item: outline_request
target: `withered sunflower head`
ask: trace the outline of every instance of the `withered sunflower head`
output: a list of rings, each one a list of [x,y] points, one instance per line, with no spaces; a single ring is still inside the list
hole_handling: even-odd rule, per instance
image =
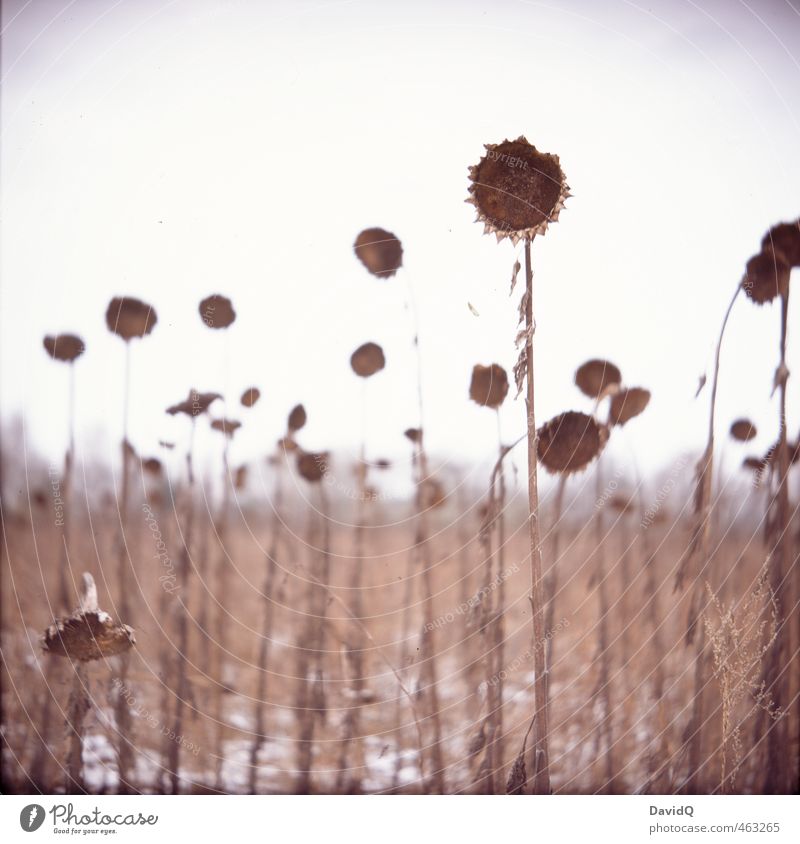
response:
[[[582,392],[590,398],[599,399],[611,385],[620,385],[622,378],[620,370],[611,362],[600,359],[593,359],[584,363],[576,370],[574,382]]]
[[[609,415],[611,424],[621,426],[642,413],[648,405],[651,397],[651,392],[643,388],[626,388],[616,393],[611,400]]]
[[[600,454],[608,438],[608,429],[591,416],[582,412],[570,411],[552,418],[537,431],[537,453],[539,461],[552,473],[568,474],[582,470],[587,466]]]
[[[499,144],[485,144],[486,154],[477,165],[470,167],[470,196],[467,201],[477,208],[477,220],[484,223],[486,233],[494,233],[498,240],[508,236],[515,244],[521,239],[528,239],[545,232],[549,224],[556,221],[569,194],[569,189],[557,155],[540,152],[522,136],[513,141],[506,140]]]
[[[127,342],[134,338],[140,338],[150,334],[157,322],[157,315],[154,308],[138,299],[130,297],[115,297],[110,302],[106,312],[106,323],[109,330],[119,336]]]
[[[161,476],[162,471],[162,463],[158,458],[153,457],[149,458],[142,459],[142,468],[144,472],[155,477]]]
[[[258,401],[261,395],[260,390],[256,387],[251,387],[246,390],[243,393],[240,400],[242,405],[249,408],[254,406]]]
[[[778,295],[785,296],[788,291],[790,268],[781,254],[770,247],[766,247],[758,254],[754,256],[747,262],[745,274],[741,283],[746,295],[756,304],[761,305],[774,300]]]
[[[229,298],[223,296],[218,294],[214,294],[203,299],[200,303],[198,308],[200,316],[204,324],[213,329],[224,329],[228,327],[235,321],[236,313]]]
[[[354,244],[354,250],[356,255],[369,272],[377,277],[387,279],[393,276],[402,265],[402,259],[403,251],[401,242],[394,234],[381,228],[370,228],[362,231],[357,237]]]
[[[381,347],[375,343],[371,342],[367,342],[355,350],[351,356],[350,361],[352,369],[358,376],[368,378],[385,368],[385,359],[383,351]]]
[[[327,471],[329,455],[327,452],[314,453],[310,452],[298,451],[296,464],[298,473],[306,480],[311,483],[317,483],[323,479]]]
[[[211,422],[211,428],[216,431],[224,434],[227,438],[232,439],[236,431],[240,428],[242,423],[240,421],[226,418],[219,418],[221,419],[216,419]]]
[[[762,250],[770,248],[780,255],[789,266],[793,268],[800,267],[800,219],[793,222],[778,224],[769,230],[762,240]]]
[[[404,432],[404,436],[411,442],[416,444],[422,441],[422,430],[418,428],[409,428]]]
[[[85,350],[85,344],[81,338],[72,334],[47,335],[43,341],[44,348],[51,357],[56,360],[71,363],[79,357]]]
[[[757,434],[757,429],[749,420],[744,418],[736,420],[731,424],[730,431],[730,435],[733,439],[741,442],[745,442],[754,439]]]
[[[287,423],[287,427],[290,432],[295,432],[301,430],[305,425],[307,421],[307,415],[304,407],[302,404],[298,404],[289,412]]]
[[[505,369],[498,364],[494,363],[488,366],[477,364],[473,367],[469,393],[470,399],[480,405],[496,409],[500,407],[505,399],[509,388],[509,383]]]
[[[171,415],[175,415],[181,413],[191,417],[195,417],[205,413],[213,402],[223,397],[219,394],[214,392],[201,393],[194,389],[190,389],[187,399],[180,402],[167,408],[166,412]]]

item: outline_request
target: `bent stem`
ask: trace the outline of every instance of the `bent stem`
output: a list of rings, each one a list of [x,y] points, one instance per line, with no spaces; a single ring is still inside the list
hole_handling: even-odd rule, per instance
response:
[[[534,695],[533,772],[533,791],[537,794],[549,794],[551,790],[549,767],[548,679],[545,648],[536,646],[545,639],[542,564],[540,536],[537,464],[537,432],[535,420],[534,357],[533,336],[535,329],[533,314],[533,288],[531,258],[531,238],[526,238],[525,246],[526,303],[525,301],[527,408],[529,526],[531,574],[532,643],[534,662]]]

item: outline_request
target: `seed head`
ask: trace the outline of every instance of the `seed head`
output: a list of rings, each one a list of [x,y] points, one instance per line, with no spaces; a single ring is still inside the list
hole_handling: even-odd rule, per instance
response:
[[[587,466],[600,454],[608,438],[608,429],[599,423],[594,417],[581,412],[569,411],[553,418],[544,424],[537,432],[537,452],[539,461],[552,473],[568,474],[582,470]]]
[[[622,378],[620,370],[611,362],[600,359],[593,359],[584,363],[576,370],[574,382],[582,392],[590,398],[597,399],[601,397],[611,385],[620,385]]]
[[[400,241],[394,234],[380,228],[370,228],[364,230],[358,235],[354,244],[354,250],[356,255],[369,272],[379,278],[387,279],[393,276],[402,265],[403,248]]]
[[[779,295],[786,295],[788,291],[790,268],[781,254],[770,247],[766,247],[747,262],[745,276],[741,282],[746,294],[755,304],[762,305],[773,300]]]
[[[477,208],[477,221],[484,222],[484,233],[494,233],[498,241],[508,236],[515,244],[521,239],[545,233],[549,223],[556,221],[570,192],[557,156],[540,152],[522,136],[513,141],[506,140],[499,144],[484,145],[487,152],[477,165],[470,168],[470,197],[466,200]]]
[[[757,428],[747,419],[738,419],[731,424],[730,431],[730,435],[733,439],[741,442],[745,442],[754,439],[757,434]]]
[[[422,438],[422,430],[418,428],[409,428],[404,432],[404,436],[410,441],[415,444],[421,442]]]
[[[316,483],[322,480],[326,474],[329,457],[328,452],[313,453],[309,452],[299,451],[296,464],[298,473],[306,480],[312,483]]]
[[[251,387],[246,390],[243,393],[240,400],[243,406],[249,408],[254,406],[260,398],[260,390],[256,387]]]
[[[351,356],[350,362],[353,370],[358,376],[365,378],[370,377],[385,368],[385,358],[382,348],[378,345],[372,342],[367,342],[358,348]]]
[[[216,419],[211,422],[211,428],[214,430],[224,434],[227,438],[232,439],[237,429],[241,427],[241,421],[224,418],[219,419]]]
[[[778,224],[768,231],[762,241],[762,250],[773,249],[775,253],[780,254],[784,261],[791,267],[795,268],[800,267],[800,219],[793,222]]]
[[[209,327],[213,329],[224,329],[230,326],[236,320],[236,313],[233,308],[231,300],[219,294],[215,294],[205,298],[200,302],[198,310],[202,321]]]
[[[291,432],[295,432],[301,430],[305,425],[307,421],[307,415],[304,407],[302,404],[298,404],[293,408],[289,414],[287,424],[288,430]]]
[[[471,400],[480,405],[496,409],[500,407],[505,399],[509,388],[508,378],[505,369],[498,364],[494,363],[489,366],[477,364],[473,367],[469,393]]]
[[[181,413],[191,417],[195,417],[206,412],[212,403],[216,400],[223,398],[220,394],[212,392],[201,393],[194,389],[190,389],[188,397],[184,400],[167,408],[166,412],[170,415],[174,415]]]
[[[106,321],[108,329],[119,336],[127,342],[136,337],[141,338],[151,333],[157,322],[157,315],[154,308],[138,299],[130,297],[116,297],[111,300],[106,312]]]
[[[57,335],[49,335],[44,338],[43,343],[44,347],[50,356],[56,360],[71,363],[85,352],[85,344],[81,338],[72,334],[59,334]]]
[[[626,388],[612,396],[609,415],[611,424],[621,426],[640,414],[644,411],[649,403],[651,395],[648,390],[641,388]]]

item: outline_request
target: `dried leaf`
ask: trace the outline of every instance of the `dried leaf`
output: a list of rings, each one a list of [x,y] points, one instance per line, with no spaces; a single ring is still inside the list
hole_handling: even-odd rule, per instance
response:
[[[705,372],[704,374],[700,376],[698,386],[695,395],[695,399],[699,396],[705,386],[707,379]]]
[[[523,324],[526,319],[527,306],[529,298],[529,291],[526,290],[521,297],[520,302],[518,308],[518,324]]]
[[[480,315],[477,309],[473,306],[471,302],[467,302],[468,307],[471,312],[475,317],[479,317]]]
[[[517,389],[516,397],[518,397],[522,392],[527,372],[527,348],[523,347],[520,353],[518,360],[513,369],[513,372]]]
[[[516,260],[513,268],[509,295],[512,295],[514,291],[517,282],[518,274],[521,268],[520,262]]]
[[[470,741],[468,748],[468,753],[471,758],[477,755],[484,748],[486,741],[485,722],[482,722],[480,729],[475,733]]]

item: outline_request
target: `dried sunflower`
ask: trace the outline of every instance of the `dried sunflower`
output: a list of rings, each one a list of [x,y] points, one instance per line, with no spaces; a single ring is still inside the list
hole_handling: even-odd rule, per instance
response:
[[[287,425],[289,431],[294,432],[301,430],[305,425],[307,421],[307,415],[304,406],[301,404],[297,404],[291,411],[288,416]]]
[[[641,388],[626,388],[617,393],[612,397],[609,414],[611,425],[623,425],[643,412],[649,403],[651,395],[648,390]]]
[[[214,430],[224,434],[227,438],[233,438],[236,431],[240,428],[242,423],[240,421],[226,418],[219,418],[221,419],[216,419],[211,422],[211,428]]]
[[[579,389],[587,396],[594,399],[600,398],[610,385],[620,385],[622,378],[620,370],[611,362],[600,359],[592,359],[581,365],[576,371],[574,380]]]
[[[209,327],[213,329],[224,329],[230,326],[236,320],[236,313],[233,307],[230,299],[218,294],[214,294],[203,299],[200,303],[198,308],[202,321]]]
[[[83,340],[76,335],[70,334],[47,335],[43,341],[44,348],[53,359],[71,363],[85,352],[85,345]]]
[[[470,167],[470,197],[466,200],[477,208],[477,220],[484,223],[486,233],[494,233],[498,240],[508,236],[515,244],[522,238],[530,239],[539,234],[544,234],[549,224],[556,221],[569,195],[569,190],[558,156],[540,152],[522,136],[513,141],[506,140],[499,144],[484,145],[487,152],[477,165]]]
[[[402,265],[402,259],[403,251],[401,242],[395,235],[381,228],[370,228],[364,230],[358,235],[354,244],[354,250],[356,255],[369,272],[379,278],[391,278]]]
[[[746,294],[754,303],[761,305],[772,301],[779,295],[784,296],[788,291],[790,268],[780,253],[768,247],[748,261],[742,284]]]
[[[249,408],[254,406],[259,400],[261,395],[260,390],[256,387],[251,387],[246,390],[243,393],[240,400],[242,405]]]
[[[489,366],[485,366],[478,364],[473,367],[469,393],[470,399],[480,405],[496,409],[500,407],[508,394],[509,384],[507,374],[504,368],[494,363]]]
[[[769,230],[762,240],[762,250],[772,249],[781,256],[789,266],[795,268],[800,267],[800,219],[790,223],[780,223]]]
[[[741,442],[745,442],[754,439],[757,434],[757,428],[747,419],[738,419],[731,424],[730,431],[730,435],[733,439]]]
[[[185,400],[167,408],[166,412],[170,415],[175,415],[179,413],[194,417],[206,412],[211,404],[215,401],[222,398],[220,394],[212,392],[201,393],[194,389],[190,389],[189,396]]]
[[[298,454],[296,464],[298,473],[306,480],[312,483],[318,482],[322,480],[327,472],[329,455],[327,452],[316,453],[300,451]]]
[[[602,425],[592,416],[581,412],[569,411],[556,416],[544,424],[537,432],[537,453],[539,461],[551,472],[567,474],[584,469],[600,454],[608,438],[608,429]]]
[[[140,338],[151,333],[157,322],[157,315],[154,308],[138,299],[130,297],[115,297],[110,302],[106,312],[106,323],[109,330],[121,337],[127,342],[136,337]]]
[[[365,378],[370,377],[385,368],[385,359],[383,351],[381,347],[375,343],[371,342],[367,342],[354,351],[350,359],[351,366],[354,372],[361,377]]]

